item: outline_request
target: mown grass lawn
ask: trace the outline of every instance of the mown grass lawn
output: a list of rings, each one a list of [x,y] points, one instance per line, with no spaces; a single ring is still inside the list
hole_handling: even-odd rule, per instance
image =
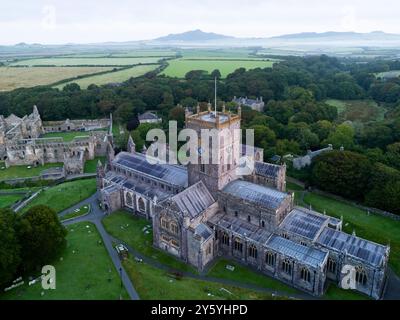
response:
[[[301,191],[305,189],[301,186],[295,183],[291,182],[286,182],[286,189],[289,191]]]
[[[56,290],[43,290],[39,282],[31,286],[24,285],[6,293],[0,293],[0,300],[4,299],[11,300],[50,300],[54,299],[71,300],[118,300],[120,295],[120,278],[103,244],[95,226],[92,223],[82,222],[68,226],[67,245],[66,249],[59,259],[52,263],[56,270]],[[130,299],[127,293],[123,287],[122,294],[123,299]],[[24,279],[26,283],[28,279]]]
[[[103,156],[98,156],[100,157],[96,157],[92,160],[89,160],[85,162],[84,171],[84,173],[96,173],[97,165],[99,159],[102,163],[104,166],[106,158]]]
[[[208,276],[217,278],[226,279],[232,280],[244,283],[251,284],[261,287],[267,288],[288,293],[298,293],[301,292],[277,280],[262,274],[254,271],[247,267],[241,265],[233,261],[228,260],[224,259],[219,259],[216,263],[209,271]],[[235,267],[234,271],[227,270],[225,265],[230,265]]]
[[[7,195],[0,194],[0,208],[3,208],[11,206],[13,204],[24,197],[24,195],[23,194]]]
[[[19,178],[31,177],[35,176],[39,176],[42,171],[51,168],[57,167],[61,167],[64,165],[61,163],[49,163],[42,166],[40,165],[36,167],[32,166],[22,165],[24,166],[12,166],[8,168],[5,168],[5,166],[4,162],[0,162],[0,180],[6,179]]]
[[[46,205],[52,208],[57,212],[64,210],[89,197],[96,192],[96,179],[81,179],[83,180],[78,180],[64,183],[51,187],[43,191],[24,208],[24,211],[26,211],[33,206],[41,204]]]
[[[367,296],[352,290],[344,290],[333,284],[330,284],[327,290],[327,291],[323,297],[323,299],[330,300],[371,300],[371,298]]]
[[[365,211],[353,206],[328,197],[311,193],[307,193],[304,198],[304,202],[309,205],[310,203],[313,209],[322,212],[326,210],[326,214],[339,218],[343,215],[344,221],[344,231],[350,233],[355,229],[357,236],[385,245],[390,244],[391,248],[389,262],[393,269],[398,274],[400,274],[400,222],[389,218],[377,215],[371,214],[370,215]]]
[[[132,214],[125,211],[118,211],[104,218],[102,222],[107,232],[116,238],[123,241],[142,254],[159,262],[173,269],[195,273],[198,273],[194,268],[187,264],[180,261],[176,258],[168,254],[157,249],[152,246],[153,241],[152,234],[151,222],[143,218],[140,218]],[[143,230],[146,226],[150,226],[148,234]]]
[[[87,214],[90,210],[91,209],[89,204],[88,204],[80,207],[75,210],[60,217],[61,222],[62,221],[82,216]]]
[[[137,262],[131,258],[124,261],[123,264],[133,283],[141,299],[148,300],[229,300],[233,299],[248,300],[273,300],[282,298],[273,297],[271,294],[258,292],[247,289],[225,285],[208,281],[200,280],[184,277],[178,280],[173,277],[168,275],[165,271],[158,269],[144,263]]]
[[[85,137],[89,136],[89,133],[88,132],[80,131],[73,131],[69,132],[53,132],[44,134],[41,138],[62,138],[64,142],[68,142],[72,141],[75,137]]]

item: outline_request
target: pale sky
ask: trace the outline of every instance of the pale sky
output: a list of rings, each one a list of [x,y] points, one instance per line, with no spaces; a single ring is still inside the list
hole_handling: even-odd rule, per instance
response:
[[[15,44],[21,42],[50,44],[73,43],[89,43],[111,41],[125,41],[151,39],[171,33],[178,33],[195,29],[240,37],[262,37],[301,32],[348,31],[367,32],[380,30],[391,33],[400,33],[400,0],[301,0],[186,0],[79,0],[48,1],[36,0],[0,0],[0,44]]]

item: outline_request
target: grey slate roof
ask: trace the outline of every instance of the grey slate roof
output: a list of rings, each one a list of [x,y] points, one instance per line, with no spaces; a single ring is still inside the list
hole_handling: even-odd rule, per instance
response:
[[[136,182],[131,180],[126,180],[122,185],[124,188],[129,189],[142,195],[149,198],[154,199],[155,195],[157,197],[157,201],[161,201],[171,196],[171,194],[163,191],[157,188],[148,185],[137,183]]]
[[[113,164],[117,164],[141,173],[145,174],[166,182],[173,185],[182,187],[186,187],[188,183],[187,169],[184,167],[174,165],[166,164],[152,164],[148,162],[144,154],[134,153],[120,152],[113,161]]]
[[[315,268],[322,265],[326,258],[329,253],[322,250],[311,247],[304,246],[300,244],[294,242],[277,235],[272,235],[266,246],[288,257],[293,258],[301,262],[301,263],[309,265]]]
[[[281,204],[289,195],[286,193],[278,191],[278,190],[255,184],[247,181],[240,180],[236,180],[231,182],[223,188],[223,192],[253,203],[254,203],[270,208],[277,209]]]
[[[157,120],[160,118],[157,115],[152,112],[148,111],[144,113],[139,115],[138,118],[140,120]]]
[[[190,217],[193,218],[197,216],[214,203],[215,203],[215,200],[210,193],[202,181],[200,181],[185,190],[174,196],[171,199],[179,208],[182,212],[189,214]]]
[[[232,231],[244,237],[244,236],[251,240],[259,243],[264,245],[270,236],[272,234],[267,230],[257,226],[248,222],[232,216],[228,214],[218,213],[212,217],[209,221],[211,224],[218,225],[218,227],[222,228],[228,231]]]
[[[295,208],[288,214],[282,223],[280,227],[287,231],[292,232],[299,235],[309,239],[313,240],[321,229],[324,227],[329,219],[329,217],[318,214],[303,208]]]
[[[259,161],[255,162],[255,174],[258,175],[266,177],[277,177],[279,172],[281,168],[279,165],[269,163],[261,162],[257,162]]]
[[[379,266],[384,258],[386,250],[385,246],[351,235],[326,227],[325,227],[321,234],[316,242],[330,249],[342,252],[347,252],[347,254],[357,258],[374,266]]]

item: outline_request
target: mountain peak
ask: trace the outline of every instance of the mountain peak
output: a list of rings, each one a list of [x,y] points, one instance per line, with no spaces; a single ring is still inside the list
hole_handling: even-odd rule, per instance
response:
[[[182,33],[174,34],[170,34],[166,36],[155,39],[157,41],[204,41],[213,40],[228,39],[232,39],[235,37],[209,32],[205,32],[199,29],[194,29],[196,30],[187,31]]]

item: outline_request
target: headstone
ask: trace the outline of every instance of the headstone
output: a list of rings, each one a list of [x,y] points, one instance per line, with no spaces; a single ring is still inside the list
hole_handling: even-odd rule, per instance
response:
[[[231,265],[226,265],[226,269],[228,269],[230,271],[234,271],[235,269],[235,267]]]

